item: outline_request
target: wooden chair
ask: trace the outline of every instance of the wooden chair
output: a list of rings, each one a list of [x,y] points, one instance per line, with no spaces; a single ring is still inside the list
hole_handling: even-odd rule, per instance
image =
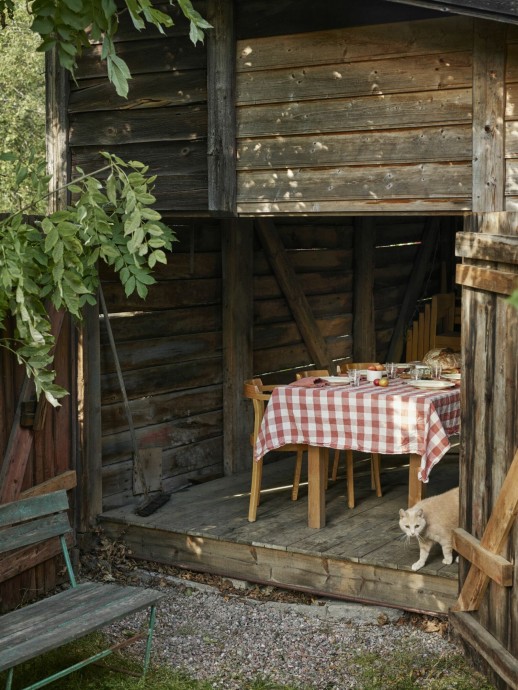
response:
[[[244,381],[244,396],[253,402],[254,418],[253,431],[250,437],[252,448],[255,446],[264,414],[265,405],[270,398],[275,385],[264,385],[259,377]],[[263,458],[256,460],[252,456],[252,476],[248,520],[252,522],[256,521],[257,511],[259,504],[262,478]],[[297,500],[302,466],[302,455],[308,446],[301,444],[288,444],[276,450],[297,453],[291,500]]]
[[[432,348],[431,343],[431,308],[430,304],[425,304],[417,319],[413,321],[412,327],[407,331],[406,346],[406,362],[417,361],[421,361],[426,353]]]
[[[441,293],[432,296],[431,307],[430,336],[430,349],[444,347],[448,347],[455,351],[460,350],[460,333],[455,331],[457,312],[454,293]]]
[[[347,482],[348,508],[354,508],[355,504],[354,487],[353,452],[349,449],[346,450],[346,470]],[[380,474],[380,453],[371,453],[371,488],[376,491],[377,498],[382,496]],[[358,363],[356,362],[347,362],[337,369],[339,373],[354,369],[366,369],[371,366],[379,363],[376,362]],[[339,450],[335,455],[332,472],[332,479],[336,481],[338,472],[339,460]]]

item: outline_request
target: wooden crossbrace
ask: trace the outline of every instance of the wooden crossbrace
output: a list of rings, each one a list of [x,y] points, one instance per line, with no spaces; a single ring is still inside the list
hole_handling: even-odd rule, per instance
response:
[[[515,519],[518,514],[518,449],[505,479],[478,547],[476,541],[471,535],[464,536],[463,530],[455,530],[453,537],[454,548],[464,557],[472,560],[472,564],[464,583],[456,605],[452,607],[452,611],[474,611],[479,609],[489,582],[492,577],[501,584],[509,586],[513,583],[509,575],[509,563],[499,555],[506,542]]]

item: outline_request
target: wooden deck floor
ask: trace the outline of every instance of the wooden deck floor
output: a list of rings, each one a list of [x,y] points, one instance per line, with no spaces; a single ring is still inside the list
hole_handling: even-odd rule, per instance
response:
[[[398,509],[407,505],[408,471],[406,467],[395,467],[389,456],[382,457],[382,498],[377,498],[371,490],[368,463],[358,463],[355,479],[356,508],[347,509],[344,470],[335,483],[331,481],[326,494],[326,527],[319,530],[307,528],[307,486],[302,484],[297,502],[290,501],[293,461],[290,457],[265,465],[261,498],[257,522],[247,522],[250,473],[218,479],[174,493],[169,502],[147,518],[137,517],[132,506],[108,511],[101,516],[101,525],[107,536],[124,540],[136,557],[201,571],[335,597],[393,606],[412,611],[446,613],[457,597],[458,565],[444,566],[439,545],[434,546],[427,565],[417,573],[411,572],[411,565],[418,557],[418,543],[404,544],[398,524]],[[458,484],[458,455],[447,456],[432,472],[426,495],[440,493]]]

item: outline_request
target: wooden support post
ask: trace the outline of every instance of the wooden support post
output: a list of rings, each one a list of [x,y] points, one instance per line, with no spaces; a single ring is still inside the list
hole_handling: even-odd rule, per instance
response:
[[[69,170],[67,147],[68,140],[67,109],[69,88],[68,73],[59,63],[58,50],[54,49],[45,53],[46,89],[46,152],[48,173],[51,177],[50,185],[51,189],[48,205],[49,213],[65,207],[68,199],[68,190],[63,186],[68,182]]]
[[[376,361],[376,345],[374,307],[374,272],[375,230],[375,219],[371,217],[362,217],[355,222],[353,274],[354,285],[353,290],[354,307],[353,338],[353,361],[358,362]]]
[[[218,211],[228,214],[234,214],[236,206],[236,163],[235,158],[236,120],[234,103],[235,83],[235,48],[234,5],[233,0],[209,0],[206,17],[213,27],[207,34],[207,56],[208,70],[207,75],[208,95],[208,196],[209,210]]]
[[[505,209],[505,89],[506,27],[505,23],[475,20],[474,40],[473,89],[473,196],[473,212],[501,211]]]
[[[255,218],[255,226],[261,243],[282,291],[287,301],[310,356],[317,369],[326,369],[331,370],[331,358],[328,352],[326,343],[319,329],[306,297],[297,280],[295,272],[287,258],[285,250],[274,223],[271,219],[263,218]]]
[[[100,342],[99,308],[97,305],[85,307],[79,355],[80,364],[79,371],[80,380],[78,384],[79,410],[82,432],[82,465],[78,474],[78,484],[80,501],[78,530],[82,532],[87,531],[96,523],[97,517],[102,511],[102,434],[101,417]]]
[[[250,426],[243,423],[250,413],[249,403],[242,394],[244,380],[253,376],[253,220],[223,220],[222,247],[223,277],[223,354],[224,464],[224,473],[227,475],[250,468],[252,457],[248,430]]]

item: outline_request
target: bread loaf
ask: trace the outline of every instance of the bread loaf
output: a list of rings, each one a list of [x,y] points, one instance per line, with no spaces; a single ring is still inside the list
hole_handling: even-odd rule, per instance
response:
[[[454,351],[449,348],[439,348],[428,351],[423,358],[423,364],[430,366],[433,364],[438,364],[444,368],[449,368],[453,369],[460,368],[461,364],[461,357],[460,353]]]

